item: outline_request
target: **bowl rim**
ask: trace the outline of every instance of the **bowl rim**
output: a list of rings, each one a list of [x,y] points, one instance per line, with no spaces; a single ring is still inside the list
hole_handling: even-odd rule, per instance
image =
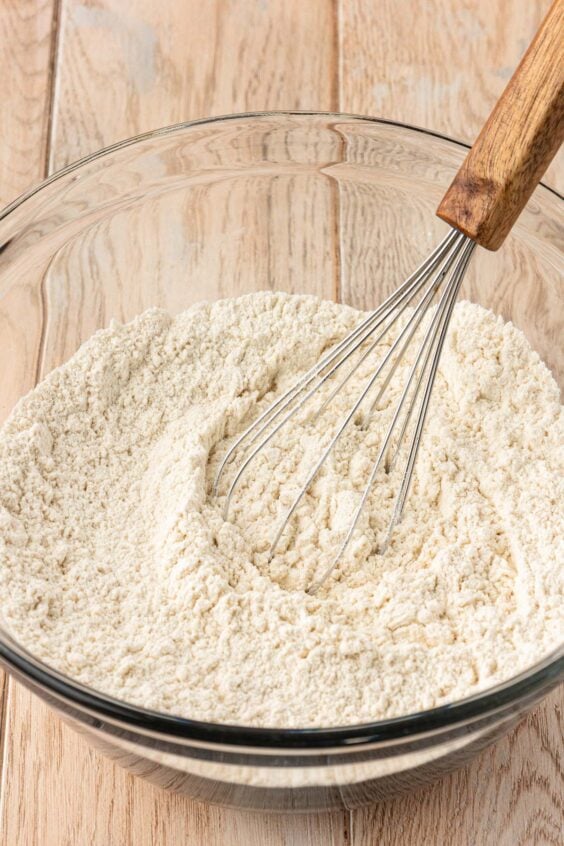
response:
[[[564,679],[564,644],[518,675],[466,698],[427,710],[369,723],[322,728],[272,728],[195,720],[130,704],[74,680],[38,659],[18,644],[0,628],[0,663],[32,681],[31,687],[45,690],[57,700],[88,712],[99,720],[100,716],[112,723],[117,722],[130,728],[162,736],[163,740],[170,737],[216,745],[278,750],[283,749],[321,750],[331,748],[355,749],[364,746],[399,740],[409,741],[416,736],[442,731],[501,712],[522,700],[555,686]]]
[[[143,132],[101,148],[72,162],[35,184],[29,189],[16,197],[0,210],[0,222],[20,205],[51,184],[87,164],[119,150],[153,138],[165,137],[179,131],[202,125],[222,124],[239,119],[261,119],[271,117],[307,117],[324,118],[395,127],[442,140],[466,150],[470,150],[472,145],[441,132],[417,125],[391,119],[371,116],[354,113],[312,110],[260,110],[255,111],[231,113],[175,123],[153,130]],[[564,195],[541,180],[538,186],[560,199],[564,199]]]
[[[516,676],[463,699],[427,710],[388,719],[353,725],[318,728],[271,728],[194,720],[133,705],[81,684],[36,658],[13,640],[9,634],[0,627],[0,660],[6,667],[31,680],[33,686],[47,691],[57,699],[130,727],[160,735],[216,744],[277,750],[282,748],[323,749],[330,747],[356,748],[375,743],[403,739],[443,729],[497,712],[564,679],[564,644]],[[152,138],[166,137],[182,130],[204,125],[224,124],[236,120],[258,120],[271,117],[322,118],[394,127],[441,140],[465,150],[470,149],[470,145],[440,132],[399,121],[356,114],[313,110],[267,110],[228,114],[181,122],[139,134],[100,149],[64,167],[17,197],[0,212],[0,221],[41,190],[83,166],[121,149]],[[539,187],[560,199],[564,198],[557,190],[540,181]]]

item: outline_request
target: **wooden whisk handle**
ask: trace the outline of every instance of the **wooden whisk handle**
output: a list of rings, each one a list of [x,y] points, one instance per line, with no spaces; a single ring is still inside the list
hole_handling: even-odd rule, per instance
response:
[[[505,239],[564,139],[564,0],[554,0],[533,41],[497,103],[437,209],[438,216],[466,234],[481,246],[496,251]]]

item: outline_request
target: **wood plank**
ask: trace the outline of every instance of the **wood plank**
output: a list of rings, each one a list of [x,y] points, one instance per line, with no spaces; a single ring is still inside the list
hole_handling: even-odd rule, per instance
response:
[[[407,844],[441,846],[538,846],[556,846],[561,843],[564,814],[563,737],[564,728],[561,692],[557,690],[514,731],[483,753],[467,767],[450,775],[438,783],[409,796],[399,798],[353,813],[351,846],[403,846]]]
[[[331,6],[323,0],[248,4],[244,2],[163,4],[139,0],[124,5],[121,0],[81,3],[63,0],[55,109],[53,116],[54,141],[49,158],[52,169],[116,140],[154,127],[207,114],[264,108],[335,108],[336,69],[334,21]],[[310,817],[259,816],[208,807],[156,789],[99,756],[20,686],[12,683],[8,702],[3,844],[28,843],[150,846],[155,843],[224,846],[228,844],[345,844],[346,815],[314,815]],[[95,229],[87,247],[66,246],[51,267],[46,284],[47,318],[42,373],[69,356],[76,346],[111,316],[124,320],[148,305],[160,304],[176,311],[203,294],[197,282],[189,288],[178,271],[173,280],[154,265],[144,268],[142,259],[112,236],[111,227],[119,226],[119,218]],[[172,197],[145,229],[148,239],[161,237],[169,268],[188,256],[177,249],[162,227],[172,214],[190,214],[190,209],[176,209]],[[289,180],[268,193],[278,192],[279,218],[266,214],[267,196],[255,202],[255,211],[271,226],[281,225],[285,198],[298,192]],[[335,275],[329,250],[326,268],[313,269],[326,297],[334,293]],[[290,265],[269,268],[274,283],[297,289]],[[329,198],[321,191],[301,207],[292,203],[298,218],[314,213],[316,203],[325,208]],[[237,291],[241,273],[222,274],[220,294]],[[212,225],[203,202],[194,228]],[[193,268],[202,280],[212,258],[204,256]],[[132,272],[138,269],[143,282],[131,289]],[[307,252],[307,243],[298,234],[297,247]],[[315,237],[331,239],[322,228]],[[114,286],[106,270],[113,267]],[[257,277],[265,270],[259,263]]]
[[[326,0],[279,0],[251,3],[244,0],[170,3],[141,0],[126,3],[116,0],[80,3],[73,0],[63,0],[62,33],[63,46],[51,163],[56,169],[110,143],[148,130],[186,120],[241,111],[272,109],[313,109],[330,110],[336,108],[336,36],[332,5]]]
[[[14,785],[9,784],[6,801],[11,807],[4,812],[1,843],[6,846],[149,846],[232,846],[240,844],[247,846],[347,846],[344,833],[343,814],[321,814],[306,816],[266,815],[223,809],[194,802],[185,797],[167,792],[131,775],[89,747],[85,741],[18,685],[11,685],[10,723],[10,778]],[[20,754],[14,752],[19,744]]]
[[[137,207],[126,209],[90,228],[86,239],[77,239],[64,246],[51,264],[44,288],[48,318],[46,326],[42,370],[43,374],[67,360],[92,333],[115,319],[125,322],[155,304],[174,314],[201,300],[215,299],[269,288],[297,292],[303,290],[305,275],[309,280],[309,292],[324,297],[333,297],[338,268],[331,246],[335,229],[334,190],[330,182],[305,174],[260,179],[236,177],[188,188],[184,179],[182,191],[163,195]],[[277,251],[271,245],[278,236],[285,249]],[[310,256],[304,274],[301,256]],[[327,249],[321,253],[317,245],[326,243]]]
[[[369,113],[432,128],[471,142],[504,86],[548,5],[548,1],[524,4],[518,0],[475,0],[467,2],[437,0],[417,5],[417,19],[398,14],[398,4],[390,0],[340,0],[340,109],[346,111]],[[479,844],[559,844],[563,817],[562,796],[562,715],[564,691],[557,691],[508,737],[482,755],[467,768],[410,797],[400,799],[350,814],[353,846],[421,844],[437,846],[475,846]],[[562,335],[557,271],[541,277],[544,292],[539,296],[537,284],[510,285],[513,275],[505,273],[503,282],[492,292],[491,279],[500,277],[500,263],[512,271],[516,281],[523,272],[519,246],[510,238],[501,254],[483,254],[471,268],[463,295],[486,304],[526,329],[530,341],[556,373],[562,362],[555,339]],[[377,294],[398,284],[385,279],[370,244],[362,243],[354,229],[355,186],[342,183],[341,219],[344,228],[345,300],[361,307],[373,306]],[[381,236],[395,242],[394,230],[422,233],[431,239],[424,249],[436,242],[439,227],[434,223],[422,227],[422,218],[432,212],[432,205],[423,210],[411,202],[406,204],[405,217],[390,219]],[[402,273],[421,259],[421,236],[394,248],[393,260]],[[561,155],[547,176],[555,187],[564,187],[563,159]],[[441,199],[439,186],[430,188],[433,203]],[[537,321],[530,321],[530,313],[540,314]]]
[[[4,81],[2,96],[0,100],[0,122],[2,126],[2,141],[0,149],[0,207],[8,203],[44,175],[48,135],[50,106],[50,74],[53,49],[55,0],[5,0],[0,6],[0,64],[3,69]]]
[[[45,175],[49,127],[51,62],[54,45],[55,0],[11,0],[0,4],[0,63],[5,77],[0,104],[0,123],[2,130],[0,153],[0,208],[8,203]],[[10,365],[0,367],[0,423],[4,420],[18,398],[34,385],[41,328],[41,304],[37,286],[24,279],[8,287],[5,279],[0,279],[0,336],[2,343],[3,361]]]
[[[564,762],[561,718],[564,696],[562,687],[514,732],[468,768],[411,797],[352,813],[353,846],[415,844],[462,845],[516,842],[558,844],[558,826],[563,818],[561,785]],[[387,184],[372,187],[350,177],[340,179],[341,256],[343,268],[343,299],[364,310],[374,308],[421,260],[439,240],[440,222],[431,215],[442,190],[430,182],[423,196],[406,196],[400,204],[395,193],[391,198]],[[511,236],[498,253],[480,251],[474,258],[463,287],[462,296],[486,305],[524,330],[529,340],[553,371],[557,379],[564,380],[564,360],[558,338],[562,336],[562,299],[559,270],[550,259],[546,263],[540,255],[532,262],[526,248]],[[533,227],[535,218],[534,206],[526,212]],[[401,160],[409,169],[411,160],[405,153]],[[382,205],[387,206],[388,214],[382,215]],[[456,168],[456,156],[450,166]]]
[[[0,207],[10,202],[44,175],[49,119],[49,95],[50,61],[53,48],[54,0],[9,0],[0,4],[0,61],[4,82],[0,104],[0,124],[2,131],[0,146]],[[4,421],[17,399],[33,386],[37,367],[42,321],[42,306],[38,291],[29,280],[23,279],[6,291],[0,278],[0,336],[2,340],[0,362],[0,424]],[[6,735],[4,717],[7,706],[5,699],[7,686],[5,674],[0,671],[0,768],[4,761],[3,751]]]
[[[552,0],[495,0],[430,0],[412,5],[391,0],[340,0],[340,110],[383,117],[433,129],[469,143],[473,141],[532,38]],[[562,150],[543,180],[564,194],[564,154]]]

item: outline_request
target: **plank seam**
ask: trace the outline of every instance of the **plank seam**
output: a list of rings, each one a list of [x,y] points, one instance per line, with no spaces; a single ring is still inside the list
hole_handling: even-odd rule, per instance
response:
[[[47,122],[45,137],[45,145],[43,167],[43,177],[45,178],[50,175],[54,130],[54,120],[57,79],[57,71],[61,40],[62,0],[54,0],[51,43],[48,73],[48,86],[49,92]],[[45,355],[45,344],[48,310],[45,281],[49,271],[49,267],[42,277],[39,289],[41,316],[41,328],[34,381],[37,385],[41,376]]]
[[[4,817],[4,806],[6,790],[4,788],[4,774],[6,771],[6,761],[5,761],[7,745],[6,740],[7,735],[6,724],[7,717],[9,712],[8,703],[10,696],[10,676],[5,672],[4,682],[0,704],[0,783],[3,787],[0,791],[0,824],[2,824]]]
[[[343,288],[343,252],[341,240],[341,188],[338,178],[334,180],[336,190],[335,217],[334,223],[335,229],[334,235],[336,247],[336,261],[335,290],[334,294],[336,302],[341,303]],[[334,0],[334,25],[336,58],[335,67],[334,96],[333,102],[336,112],[340,111],[341,93],[341,52],[342,0]],[[341,154],[341,161],[346,150],[346,139],[340,134],[342,139]]]
[[[63,0],[54,0],[52,30],[51,46],[48,71],[48,83],[49,95],[47,121],[47,126],[45,136],[45,149],[44,153],[43,176],[45,178],[51,173],[51,156],[53,143],[55,103],[56,99],[57,71],[61,39],[61,31],[62,9]]]
[[[342,6],[343,0],[335,0],[335,34],[337,51],[336,74],[336,90],[335,105],[336,111],[341,112],[342,88],[342,58],[343,54],[342,47],[342,34],[343,30],[342,13]]]
[[[335,0],[335,33],[337,53],[336,70],[336,91],[335,104],[337,113],[341,111],[342,95],[342,65],[343,53],[342,49],[343,33],[343,0]],[[337,180],[337,200],[336,219],[338,260],[336,301],[342,303],[343,279],[343,273],[344,267],[340,220],[341,206],[341,188]],[[348,818],[344,825],[344,832],[346,845],[354,846],[355,841],[354,824],[354,812],[350,808],[344,811]],[[346,148],[346,142],[343,137],[343,153]]]

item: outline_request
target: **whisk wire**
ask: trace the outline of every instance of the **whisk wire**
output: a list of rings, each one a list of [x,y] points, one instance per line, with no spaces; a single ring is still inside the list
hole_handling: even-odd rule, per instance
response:
[[[431,345],[427,350],[417,383],[400,431],[393,457],[387,460],[387,472],[391,472],[395,464],[400,448],[404,436],[409,424],[416,405],[420,390],[424,380],[426,369],[433,347]],[[460,271],[459,285],[451,287],[451,292],[455,301],[461,283],[463,279],[466,266],[471,256],[471,252],[474,245],[472,241],[469,245],[471,249],[466,261]],[[425,343],[425,341],[418,356],[418,361],[422,354]]]
[[[366,417],[364,427],[367,429],[371,419],[392,379],[408,348],[418,328],[425,315],[427,308],[431,303],[437,293],[455,261],[458,253],[453,251],[447,258],[444,264],[425,294],[420,304],[422,311],[412,330],[408,335],[403,344],[401,349],[397,355],[390,370],[371,405]]]
[[[382,554],[386,551],[393,530],[400,518],[407,498],[423,430],[440,359],[456,298],[464,277],[465,272],[476,244],[467,237],[464,251],[455,274],[451,292],[441,324],[438,330],[438,337],[434,349],[434,353],[420,408],[415,430],[413,434],[407,463],[395,504],[392,519],[389,526],[386,538],[380,549]],[[418,390],[423,383],[422,377],[416,389]]]
[[[411,340],[422,320],[431,301],[444,278],[445,274],[440,271],[432,281],[424,295],[394,342],[375,371],[367,381],[359,396],[338,427],[335,434],[308,476],[285,515],[283,520],[276,533],[269,552],[269,559],[272,558],[279,540],[301,501],[343,433],[356,414],[365,398],[376,382],[380,375],[394,355],[403,340],[407,336],[405,347],[402,347],[402,354]],[[389,324],[389,329],[397,321],[403,312],[398,310]],[[447,265],[449,269],[456,256],[456,252],[447,257]],[[462,244],[465,236],[459,236],[458,245]]]
[[[474,245],[473,242],[469,242],[458,261],[449,284],[444,290],[410,371],[400,398],[378,454],[346,535],[333,561],[318,580],[307,590],[310,595],[315,594],[331,575],[343,556],[353,536],[364,507],[389,446],[395,428],[416,375],[419,370],[419,376],[396,447],[397,455],[419,392],[432,351],[435,350],[434,362],[438,363],[450,317],[462,279]],[[386,536],[386,546],[395,525],[399,519],[413,470],[416,455],[420,441],[421,431],[415,445],[415,452],[411,466],[407,466],[403,481],[406,485],[405,495],[399,509],[395,508]],[[445,333],[440,333],[437,341],[437,329],[445,327]],[[412,338],[408,337],[404,345],[404,351]],[[379,550],[382,554],[384,549],[382,544]]]

